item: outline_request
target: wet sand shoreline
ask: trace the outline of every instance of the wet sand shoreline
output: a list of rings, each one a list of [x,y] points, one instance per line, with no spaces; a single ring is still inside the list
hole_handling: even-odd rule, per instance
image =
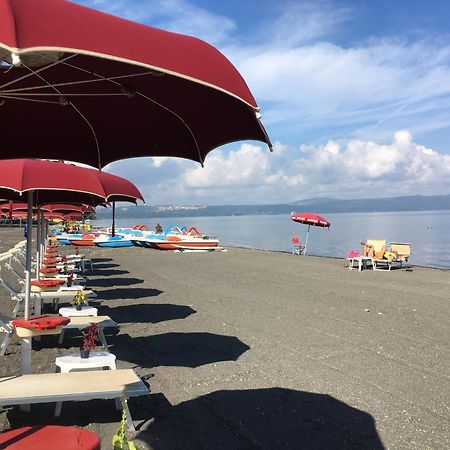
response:
[[[129,400],[133,417],[141,427],[135,437],[141,449],[213,448],[260,449],[284,448],[343,449],[347,448],[436,449],[449,448],[450,358],[449,349],[449,274],[447,270],[415,267],[413,271],[372,272],[348,271],[345,260],[238,248],[206,254],[162,252],[136,248],[114,249],[87,248],[82,251],[95,260],[95,271],[89,275],[89,287],[98,291],[99,314],[108,314],[120,324],[120,332],[107,334],[110,351],[117,355],[119,368],[134,367],[139,375],[153,375],[149,382],[153,391],[148,398]],[[110,401],[98,401],[87,407],[83,401],[64,406],[62,422],[88,427],[101,435],[104,448],[108,448],[119,418]],[[43,342],[40,349],[33,352],[33,371],[54,372],[54,358],[60,353],[69,353],[80,339],[74,335],[61,349],[53,348],[53,341]],[[16,339],[1,362],[0,376],[16,374],[19,368],[19,347]],[[18,426],[30,420],[23,412],[0,413],[0,427]],[[21,238],[19,232],[0,230],[1,250],[8,241]],[[43,405],[33,420],[51,420],[50,408]],[[7,307],[8,297],[0,290],[0,311]]]

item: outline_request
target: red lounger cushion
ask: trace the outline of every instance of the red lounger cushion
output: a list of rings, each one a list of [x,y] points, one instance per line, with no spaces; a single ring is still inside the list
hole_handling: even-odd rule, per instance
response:
[[[65,283],[65,280],[58,280],[54,279],[56,280],[32,280],[31,282],[31,286],[37,286],[45,288],[56,287],[57,287]]]
[[[53,449],[76,450],[80,449],[87,450],[100,450],[100,439],[96,433],[86,430],[73,427],[69,427],[48,425],[43,426],[25,427],[5,432],[0,434],[0,449],[17,450],[48,450]]]
[[[55,268],[42,268],[41,270],[40,268],[40,273],[46,274],[47,273],[55,273],[59,272],[59,269]]]
[[[43,315],[41,316],[33,316],[28,319],[14,319],[12,322],[13,326],[37,330],[54,329],[61,326],[66,325],[70,322],[70,318],[57,315]]]
[[[54,265],[58,263],[58,260],[56,259],[44,259],[43,264],[46,265]]]

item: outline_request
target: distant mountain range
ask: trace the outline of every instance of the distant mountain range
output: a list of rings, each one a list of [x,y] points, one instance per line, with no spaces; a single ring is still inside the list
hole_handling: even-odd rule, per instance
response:
[[[293,212],[299,212],[308,211],[320,214],[344,212],[366,212],[399,211],[440,210],[450,209],[450,195],[430,196],[410,196],[370,199],[347,200],[328,198],[317,198],[304,200],[283,204],[259,205],[219,205],[215,206],[201,205],[161,205],[117,206],[116,211],[116,218],[124,218],[181,217],[256,215],[289,214]],[[111,209],[97,208],[97,219],[111,218]]]

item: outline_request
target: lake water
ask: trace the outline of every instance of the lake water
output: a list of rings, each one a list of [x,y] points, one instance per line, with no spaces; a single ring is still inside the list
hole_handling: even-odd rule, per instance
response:
[[[360,241],[368,239],[386,239],[387,243],[394,242],[408,242],[412,244],[412,255],[409,262],[416,265],[450,269],[450,210],[437,211],[357,213],[342,213],[326,214],[325,218],[332,224],[329,229],[311,227],[308,242],[308,254],[315,255],[345,258],[350,250],[361,250]],[[129,218],[116,220],[116,226],[130,227],[138,223],[148,225],[152,230],[158,222],[163,226],[174,224],[186,226],[196,226],[203,234],[219,237],[220,245],[280,251],[291,251],[291,238],[295,232],[304,244],[306,237],[307,226],[293,222],[288,215],[255,215],[249,216],[158,218],[139,219]],[[111,222],[107,220],[96,220],[94,226],[110,226]]]

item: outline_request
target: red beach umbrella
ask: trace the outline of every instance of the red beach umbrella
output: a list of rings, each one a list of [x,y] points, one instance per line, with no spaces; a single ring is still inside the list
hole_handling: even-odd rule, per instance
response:
[[[260,119],[259,109],[244,79],[227,58],[214,47],[196,38],[152,28],[97,11],[63,0],[0,0],[0,56],[5,70],[0,73],[0,115],[2,126],[8,133],[2,133],[2,158],[41,157],[52,159],[70,159],[101,168],[115,160],[143,156],[175,156],[202,162],[210,151],[221,145],[240,140],[259,140],[272,146]]]
[[[64,163],[44,160],[24,159],[13,159],[9,160],[0,160],[0,198],[20,199],[25,192],[33,192],[33,205],[40,205],[48,203],[62,203],[66,202],[95,205],[110,201],[128,201],[135,202],[139,199],[143,201],[142,195],[134,184],[124,178],[97,170]]]
[[[1,203],[0,205],[0,209],[1,211],[9,213],[11,211],[26,211],[28,206],[27,207],[27,203],[23,202],[14,202],[10,201],[10,202]]]
[[[79,221],[83,219],[84,215],[81,213],[72,212],[64,215],[62,215],[62,219],[66,220],[67,221]]]
[[[27,248],[25,294],[25,320],[29,315],[31,265],[33,204],[35,206],[47,203],[71,202],[95,205],[110,200],[120,200],[136,202],[137,199],[144,199],[133,183],[111,174],[104,175],[99,170],[87,168],[65,163],[42,160],[13,159],[11,160],[0,160],[0,198],[6,198],[12,200],[17,200],[27,193],[28,204],[27,217]],[[31,373],[31,339],[23,341],[22,356],[22,373]],[[5,4],[0,2],[0,8]]]
[[[311,226],[324,227],[329,228],[331,224],[325,219],[321,216],[316,214],[306,212],[304,213],[291,213],[291,219],[295,222],[308,225],[307,236],[306,235],[304,254],[306,254],[308,240],[310,228]]]
[[[40,206],[41,210],[45,212],[56,213],[61,213],[62,215],[67,214],[72,212],[83,213],[84,211],[82,206],[80,205],[71,204],[63,203],[57,203],[55,204],[48,204],[42,205]]]

